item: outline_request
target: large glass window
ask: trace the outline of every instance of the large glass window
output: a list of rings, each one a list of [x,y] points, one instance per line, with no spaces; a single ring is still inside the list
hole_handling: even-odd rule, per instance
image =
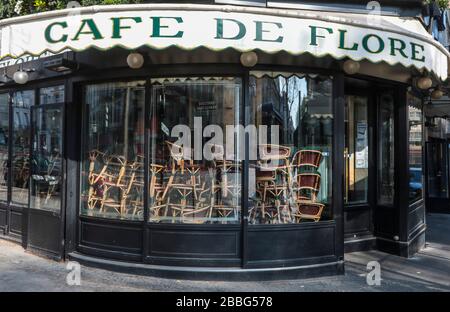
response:
[[[449,166],[450,162],[450,144],[448,145],[444,142],[427,142],[427,148],[428,186],[428,196],[431,198],[449,198],[449,183],[448,178],[450,174],[450,170]]]
[[[195,78],[160,79],[152,81],[152,106],[150,114],[150,132],[149,136],[150,156],[149,169],[150,173],[149,198],[149,221],[167,223],[218,223],[227,224],[240,222],[241,199],[241,168],[240,161],[243,149],[242,141],[237,139],[241,131],[233,126],[240,124],[241,80],[234,78],[207,77]]]
[[[128,83],[109,83],[87,86],[84,93],[85,107],[84,118],[85,122],[82,175],[82,204],[81,215],[96,216],[107,218],[114,218],[142,220],[144,177],[144,122],[145,82],[132,82]]]
[[[378,145],[378,162],[377,166],[378,174],[378,181],[377,185],[378,190],[377,201],[379,205],[392,206],[394,202],[395,187],[394,182],[394,141],[394,96],[389,91],[379,97],[379,108]]]
[[[65,90],[64,85],[60,85],[56,86],[50,87],[40,89],[40,105],[58,104],[63,103],[64,103],[65,99]]]
[[[7,183],[8,179],[8,150],[9,128],[9,98],[8,94],[0,94],[0,201],[8,201],[7,195],[8,187]]]
[[[12,98],[13,102],[13,139],[12,162],[12,202],[21,205],[28,205],[29,191],[30,163],[31,120],[31,109],[35,102],[35,93],[32,89],[28,91],[22,91],[14,93]]]
[[[31,168],[31,193],[30,208],[48,210],[59,213],[61,208],[62,172],[62,154],[63,126],[62,105],[52,105],[64,103],[64,86],[44,88],[39,90],[40,98],[40,105],[33,110],[33,134]]]
[[[346,204],[351,204],[366,203],[368,198],[369,145],[368,124],[368,101],[367,97],[349,95],[346,98],[346,113],[345,124],[346,128],[345,145],[345,194],[344,199]]]
[[[249,223],[254,224],[274,224],[297,223],[304,220],[318,221],[322,219],[331,217],[332,177],[332,140],[333,136],[332,81],[330,77],[315,75],[297,75],[286,73],[252,72],[250,80],[251,124],[248,132],[252,134],[250,145],[249,195],[252,202],[249,211]]]
[[[409,114],[408,113],[409,121],[409,199],[410,203],[420,200],[423,196],[423,153],[422,149],[423,145],[423,127],[422,104],[422,100],[408,93],[407,97]]]

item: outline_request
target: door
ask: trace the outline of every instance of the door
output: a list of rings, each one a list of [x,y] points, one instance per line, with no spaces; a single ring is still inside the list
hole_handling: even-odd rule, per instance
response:
[[[427,183],[428,205],[429,210],[435,212],[450,212],[450,192],[449,188],[450,170],[450,144],[444,141],[440,141],[436,142],[426,142]]]
[[[344,151],[345,167],[344,200],[344,227],[346,241],[357,239],[364,237],[371,236],[372,230],[371,204],[369,194],[369,180],[372,175],[370,163],[369,159],[371,151],[370,142],[369,101],[369,91],[359,92],[359,95],[350,94],[346,95],[345,110],[345,147]]]
[[[32,111],[32,130],[30,192],[28,222],[28,247],[61,258],[63,249],[62,243],[63,239],[62,234],[63,227],[61,214],[63,198],[63,182],[63,109],[61,104],[54,105],[35,106]]]
[[[8,147],[10,139],[9,114],[10,108],[10,98],[9,94],[5,93],[0,95],[0,235],[4,235],[8,234],[8,226],[9,204],[8,206],[9,198],[9,190],[8,186],[9,170],[9,147]]]

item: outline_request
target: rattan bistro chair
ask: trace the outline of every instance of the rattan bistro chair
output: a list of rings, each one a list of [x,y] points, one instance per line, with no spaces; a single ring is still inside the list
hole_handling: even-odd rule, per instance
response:
[[[103,176],[107,168],[107,164],[103,161],[106,159],[106,154],[95,149],[89,152],[89,165],[88,178],[89,188],[87,202],[88,209],[94,209],[100,202],[103,198],[104,187],[103,186]]]
[[[324,208],[324,204],[318,203],[317,200],[317,195],[319,191],[320,187],[320,175],[316,173],[301,173],[296,176],[293,188],[294,193],[296,197],[295,203],[296,205],[296,209],[293,214],[293,216],[297,222],[306,219],[312,220],[316,222],[320,220],[322,212]]]
[[[253,212],[254,215],[260,215],[263,223],[269,222],[270,223],[274,222],[281,223],[286,221],[281,212],[285,210],[286,206],[285,202],[288,196],[290,186],[292,182],[290,161],[291,149],[285,146],[269,144],[258,145],[260,156],[256,168],[256,186],[261,202],[257,204],[255,208],[261,210],[261,213]]]
[[[320,203],[306,202],[302,202],[298,203],[298,209],[293,215],[296,221],[296,222],[300,222],[302,220],[312,220],[316,222],[320,220],[325,205]]]
[[[315,202],[317,199],[317,195],[319,191],[320,187],[321,178],[320,174],[311,172],[301,173],[295,176],[293,184],[292,189],[295,194],[296,199],[299,201],[306,201]]]
[[[106,161],[107,167],[103,175],[103,198],[101,199],[100,212],[102,212],[109,208],[111,208],[116,211],[119,215],[124,216],[126,212],[126,206],[128,197],[133,185],[135,177],[135,171],[132,163],[127,163],[125,157],[116,155],[112,155],[107,157]]]
[[[292,159],[291,165],[296,168],[299,169],[306,167],[311,167],[316,170],[319,168],[323,155],[321,151],[317,150],[309,149],[301,149],[295,153]]]

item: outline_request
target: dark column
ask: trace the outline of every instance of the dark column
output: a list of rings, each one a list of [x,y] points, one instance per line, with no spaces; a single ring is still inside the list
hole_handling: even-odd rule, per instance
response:
[[[333,176],[332,191],[333,217],[336,223],[335,243],[336,249],[336,254],[339,260],[344,260],[344,225],[343,210],[344,202],[343,198],[344,190],[344,167],[345,161],[344,157],[345,139],[345,106],[344,83],[344,76],[338,73],[335,77],[333,95],[334,93],[333,106],[334,119],[333,128]]]

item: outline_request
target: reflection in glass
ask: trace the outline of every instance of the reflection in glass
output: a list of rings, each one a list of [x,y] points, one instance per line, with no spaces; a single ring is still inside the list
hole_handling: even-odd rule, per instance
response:
[[[61,189],[62,159],[62,112],[60,108],[46,108],[43,106],[35,110],[33,115],[34,131],[31,166],[31,195],[30,208],[48,210],[59,213],[61,206]]]
[[[346,96],[346,117],[345,122],[346,126],[345,165],[345,194],[344,198],[346,204],[366,203],[368,194],[368,176],[369,156],[368,133],[368,101],[367,97],[351,96]]]
[[[28,205],[29,191],[30,163],[30,156],[29,158],[31,135],[31,126],[30,122],[31,116],[31,108],[34,104],[35,98],[34,91],[20,91],[13,94],[13,112],[13,145],[12,168],[13,172],[12,177],[12,203],[23,205]]]
[[[144,179],[144,124],[145,82],[131,82],[129,83],[108,83],[96,85],[90,85],[85,88],[85,118],[82,180],[82,205],[81,214],[98,217],[143,220],[143,207],[142,202]]]
[[[249,212],[249,222],[253,224],[268,224],[295,223],[305,220],[319,221],[324,218],[331,218],[331,210],[325,208],[330,206],[332,193],[332,128],[333,122],[332,99],[332,78],[320,76],[293,75],[288,73],[268,73],[254,72],[250,78],[251,122],[259,131],[258,141],[254,142],[257,156],[250,164],[249,194],[251,201]]]
[[[409,186],[409,202],[412,203],[422,199],[423,193],[423,178],[422,167],[423,159],[422,161],[423,131],[422,103],[420,99],[408,93],[407,97],[409,113]]]
[[[44,88],[40,89],[40,105],[64,103],[65,93],[64,85],[58,85],[60,86],[56,86]]]
[[[150,153],[149,218],[150,222],[174,223],[240,223],[241,167],[238,156],[242,147],[241,142],[233,144],[234,133],[232,128],[231,139],[226,135],[226,127],[239,124],[239,115],[241,92],[241,79],[213,77],[215,78],[194,78],[160,79],[152,81],[153,87],[153,96],[150,126]]]
[[[380,97],[379,110],[378,142],[378,202],[379,205],[393,206],[394,200],[395,189],[394,180],[394,99],[391,93],[388,92]]]
[[[7,195],[8,187],[7,183],[8,179],[8,150],[9,128],[9,98],[8,94],[0,94],[0,201],[8,201]]]
[[[450,165],[450,146],[443,142],[429,142],[427,144],[428,190],[428,196],[431,198],[450,198],[450,191],[448,179],[450,172],[449,163]]]

